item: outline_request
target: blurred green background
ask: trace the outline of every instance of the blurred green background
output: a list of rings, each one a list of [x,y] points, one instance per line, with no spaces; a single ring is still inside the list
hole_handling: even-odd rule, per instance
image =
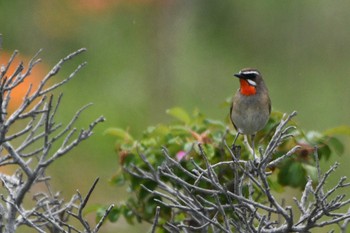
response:
[[[87,61],[88,65],[69,83],[63,87],[64,97],[60,113],[64,122],[68,121],[78,108],[91,101],[95,104],[82,115],[78,125],[84,127],[101,114],[108,118],[106,122],[98,126],[93,137],[51,167],[55,190],[61,190],[67,199],[78,189],[84,194],[97,176],[102,178],[89,204],[103,204],[116,203],[126,197],[126,193],[107,183],[118,167],[118,159],[114,151],[114,139],[103,135],[104,130],[110,127],[119,127],[127,129],[134,135],[138,135],[149,125],[170,121],[165,112],[166,108],[181,106],[190,111],[198,107],[207,117],[222,120],[227,117],[228,109],[221,104],[237,90],[238,82],[231,75],[244,67],[256,67],[261,71],[269,88],[274,109],[286,112],[297,110],[299,114],[297,118],[303,128],[321,131],[328,128],[350,123],[350,77],[350,2],[318,0],[300,1],[260,1],[242,0],[236,1],[188,0],[56,0],[9,1],[0,0],[0,32],[3,36],[2,53],[10,53],[17,48],[22,56],[29,58],[42,48],[43,65],[50,69],[60,58],[81,47],[86,47],[89,51],[65,65],[56,80],[68,75],[80,62]],[[121,218],[117,223],[104,225],[103,232],[145,232],[145,228],[138,226],[130,228]],[[350,175],[350,170],[345,168],[349,160],[349,145],[344,156],[332,158],[342,163],[335,176]],[[322,165],[327,169],[333,161],[327,161]],[[349,144],[349,138],[343,138],[344,143]]]

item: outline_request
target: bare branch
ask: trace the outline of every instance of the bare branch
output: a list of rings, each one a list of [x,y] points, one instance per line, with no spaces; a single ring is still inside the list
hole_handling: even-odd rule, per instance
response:
[[[155,216],[153,224],[151,231],[151,233],[155,233],[156,232],[156,228],[158,224],[158,220],[160,212],[160,207],[158,206],[157,205],[156,210]]]
[[[98,232],[104,221],[113,207],[113,204],[109,207],[97,225],[92,229],[82,213],[98,181],[96,180],[85,198],[82,198],[79,192],[66,203],[60,197],[60,193],[54,193],[50,185],[50,177],[46,175],[47,168],[59,158],[67,153],[91,136],[96,125],[104,121],[104,117],[99,117],[95,120],[85,129],[76,129],[74,125],[82,113],[90,104],[86,105],[76,112],[71,121],[65,126],[61,123],[55,123],[62,97],[61,93],[56,100],[50,92],[65,84],[75,76],[79,70],[85,66],[85,62],[78,66],[69,76],[58,82],[49,85],[48,81],[58,73],[64,63],[86,50],[80,49],[60,60],[44,78],[36,89],[31,84],[19,107],[8,116],[7,109],[11,100],[10,95],[12,90],[28,78],[37,64],[41,61],[38,57],[41,50],[31,59],[25,72],[22,62],[12,74],[8,74],[10,65],[14,62],[17,51],[14,52],[7,65],[0,70],[0,94],[1,113],[0,122],[0,148],[4,153],[0,159],[0,166],[5,167],[9,165],[14,166],[17,170],[11,175],[0,174],[0,179],[4,187],[0,202],[0,232],[11,233],[15,232],[18,227],[25,226],[32,228],[38,232],[89,232],[94,233]],[[33,206],[24,203],[29,194],[29,190],[35,190],[40,186],[44,190],[33,194],[35,202]],[[72,216],[79,219],[80,227],[68,222]],[[22,122],[23,127],[19,129],[13,126],[18,122]],[[58,146],[54,146],[60,142]]]

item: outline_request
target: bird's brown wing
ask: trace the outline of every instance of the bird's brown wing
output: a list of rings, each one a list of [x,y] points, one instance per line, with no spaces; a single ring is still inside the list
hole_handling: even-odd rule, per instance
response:
[[[232,117],[233,104],[232,102],[230,109],[230,111],[229,115],[230,113],[229,117],[233,125],[236,130],[237,131],[238,131],[236,126],[233,121],[231,115]]]

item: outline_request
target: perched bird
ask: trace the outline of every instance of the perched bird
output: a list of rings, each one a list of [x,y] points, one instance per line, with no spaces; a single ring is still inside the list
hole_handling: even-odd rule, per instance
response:
[[[254,145],[254,140],[255,134],[259,131],[264,128],[269,118],[271,111],[271,103],[268,90],[263,80],[261,73],[256,69],[250,68],[246,68],[233,75],[239,79],[240,83],[240,87],[237,91],[233,99],[230,111],[230,117],[233,124],[237,131],[233,144],[234,146],[237,139],[240,134],[251,135],[252,147],[253,151],[254,159],[256,159]]]

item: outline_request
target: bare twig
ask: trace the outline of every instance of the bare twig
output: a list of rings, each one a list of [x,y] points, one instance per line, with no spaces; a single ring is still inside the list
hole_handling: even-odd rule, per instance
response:
[[[156,232],[156,228],[158,224],[158,222],[160,211],[160,207],[158,206],[157,205],[156,210],[154,221],[152,226],[151,233],[155,233]]]

